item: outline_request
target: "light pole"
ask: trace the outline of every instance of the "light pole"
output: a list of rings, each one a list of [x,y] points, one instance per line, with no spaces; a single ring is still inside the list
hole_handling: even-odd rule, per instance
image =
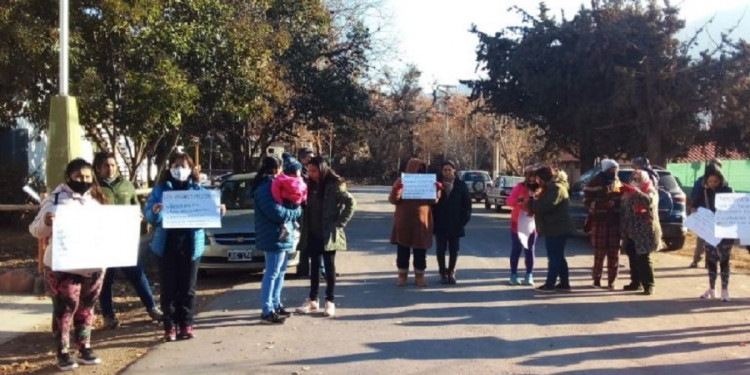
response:
[[[449,121],[448,117],[449,113],[447,106],[448,102],[450,98],[451,92],[456,86],[452,85],[438,84],[435,89],[434,98],[437,99],[439,93],[443,93],[444,96],[442,97],[443,101],[441,105],[443,109],[438,111],[444,115],[443,138],[444,143],[443,154],[443,161],[447,160],[448,154],[448,139]]]

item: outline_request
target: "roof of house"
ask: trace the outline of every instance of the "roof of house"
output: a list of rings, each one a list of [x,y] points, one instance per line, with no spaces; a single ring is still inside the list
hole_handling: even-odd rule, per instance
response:
[[[745,152],[717,150],[715,143],[710,143],[703,145],[695,145],[690,148],[685,156],[673,159],[673,162],[678,163],[684,163],[703,162],[714,158],[718,158],[724,160],[741,160],[750,159],[750,154]]]

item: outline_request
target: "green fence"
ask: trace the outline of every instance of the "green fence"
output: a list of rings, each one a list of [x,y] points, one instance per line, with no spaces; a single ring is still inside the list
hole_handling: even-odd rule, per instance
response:
[[[750,160],[727,160],[722,162],[722,172],[732,188],[736,191],[741,192],[750,192]],[[689,194],[695,181],[703,175],[705,163],[676,163],[667,165],[667,169],[676,177],[685,193]]]

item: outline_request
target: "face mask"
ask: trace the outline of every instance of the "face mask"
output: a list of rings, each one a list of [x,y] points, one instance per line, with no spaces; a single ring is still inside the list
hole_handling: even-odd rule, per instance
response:
[[[187,181],[191,174],[191,172],[190,168],[171,168],[170,171],[171,175],[174,179],[178,181],[183,182]]]
[[[527,183],[527,188],[531,190],[536,190],[539,186],[539,184],[535,183],[531,182],[533,183]]]
[[[69,181],[68,180],[67,184],[70,189],[75,192],[82,195],[86,193],[92,186],[91,182]]]

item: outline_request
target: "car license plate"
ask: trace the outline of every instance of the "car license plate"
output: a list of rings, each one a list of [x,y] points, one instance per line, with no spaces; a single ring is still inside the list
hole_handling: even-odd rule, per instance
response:
[[[248,262],[253,260],[253,250],[229,250],[227,253],[227,261],[232,262]]]

